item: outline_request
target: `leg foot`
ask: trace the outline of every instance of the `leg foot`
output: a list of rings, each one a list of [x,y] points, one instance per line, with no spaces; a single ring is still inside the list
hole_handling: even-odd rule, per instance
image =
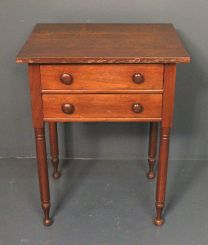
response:
[[[155,178],[155,173],[153,169],[149,169],[149,172],[147,174],[147,178],[150,179],[150,180]]]
[[[163,218],[157,219],[159,218],[155,218],[153,222],[156,226],[162,226],[164,223],[165,222]]]
[[[156,217],[153,222],[156,226],[160,226],[164,224],[164,221],[165,223],[163,216],[162,218],[163,204],[156,204],[156,210],[157,214]]]
[[[48,203],[42,203],[42,208],[44,212],[44,217],[43,224],[46,226],[50,226],[53,222],[53,220],[51,219],[49,215],[50,207],[50,202],[46,202]]]
[[[62,176],[61,175],[60,171],[56,171],[58,172],[53,172],[52,176],[54,179],[58,179]]]
[[[53,224],[53,220],[49,218],[50,219],[45,219],[44,218],[43,223],[45,226],[49,226]]]
[[[59,159],[57,157],[53,157],[51,161],[54,168],[54,170],[52,174],[52,177],[55,179],[59,179],[61,177],[61,173],[58,169]]]

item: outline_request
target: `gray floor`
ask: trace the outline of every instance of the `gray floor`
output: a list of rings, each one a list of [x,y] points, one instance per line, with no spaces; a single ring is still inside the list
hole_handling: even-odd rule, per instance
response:
[[[148,181],[145,177],[146,161],[130,161],[62,160],[61,164],[63,176],[60,180],[54,181],[50,177],[52,206],[51,213],[55,221],[53,225],[47,228],[42,225],[42,213],[40,207],[35,159],[0,159],[0,198],[0,245],[17,245],[21,244],[36,245],[125,245],[151,245],[208,245],[208,194],[207,190],[208,178],[208,161],[170,161],[167,202],[165,213],[166,223],[160,229],[151,223],[155,213],[154,207],[155,187],[155,181]]]

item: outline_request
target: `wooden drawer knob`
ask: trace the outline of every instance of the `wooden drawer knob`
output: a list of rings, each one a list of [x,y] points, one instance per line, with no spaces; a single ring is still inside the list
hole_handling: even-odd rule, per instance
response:
[[[73,78],[71,74],[63,73],[60,77],[61,82],[67,85],[68,85],[72,84],[73,80]]]
[[[73,104],[67,103],[65,104],[63,104],[62,107],[62,111],[66,114],[72,114],[74,111],[75,110]]]
[[[143,80],[143,75],[140,73],[137,73],[133,74],[133,78],[132,76],[133,81],[137,84],[143,83],[144,79]]]
[[[132,108],[133,112],[137,113],[141,113],[143,110],[143,106],[139,103],[134,103],[132,106]]]

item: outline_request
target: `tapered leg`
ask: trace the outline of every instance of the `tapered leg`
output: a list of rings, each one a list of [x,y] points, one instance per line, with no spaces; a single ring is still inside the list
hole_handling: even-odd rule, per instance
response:
[[[59,157],[58,140],[57,127],[57,123],[53,122],[49,122],[48,125],[49,125],[49,129],[50,145],[51,161],[53,165],[54,170],[52,175],[54,179],[59,179],[61,175],[60,171],[58,169],[59,161]]]
[[[147,176],[149,179],[153,179],[155,177],[154,168],[155,163],[156,159],[157,148],[157,144],[158,126],[158,122],[152,122],[150,123],[149,140],[149,149],[148,158],[149,166],[149,170],[147,174]]]
[[[163,126],[161,130],[160,143],[159,161],[158,170],[157,182],[156,199],[156,210],[157,214],[155,219],[154,220],[154,224],[159,226],[163,224],[164,222],[164,220],[162,216],[162,212],[164,207],[165,199],[166,188],[167,174],[168,164],[169,146],[169,142],[170,128],[165,128]]]
[[[50,194],[48,178],[48,174],[47,159],[46,154],[45,135],[44,128],[35,128],[36,149],[37,154],[38,172],[39,178],[39,182],[41,198],[42,208],[44,212],[44,219],[43,221],[44,225],[48,226],[52,224],[52,220],[49,215],[50,207]]]

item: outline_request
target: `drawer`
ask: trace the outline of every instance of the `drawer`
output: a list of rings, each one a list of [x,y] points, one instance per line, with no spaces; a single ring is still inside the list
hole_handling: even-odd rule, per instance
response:
[[[85,65],[72,65],[41,65],[41,72],[42,90],[95,90],[99,91],[116,90],[161,90],[163,87],[163,64],[134,64],[130,65],[124,64],[100,65],[102,64],[92,65],[89,64]]]
[[[69,119],[81,119],[78,121],[87,121],[86,118],[101,118],[114,118],[118,119],[125,118],[139,118],[148,119],[146,118],[161,119],[162,99],[162,94],[80,94],[60,95],[48,94],[43,96],[43,106],[44,120],[49,120],[54,119],[63,121]]]

